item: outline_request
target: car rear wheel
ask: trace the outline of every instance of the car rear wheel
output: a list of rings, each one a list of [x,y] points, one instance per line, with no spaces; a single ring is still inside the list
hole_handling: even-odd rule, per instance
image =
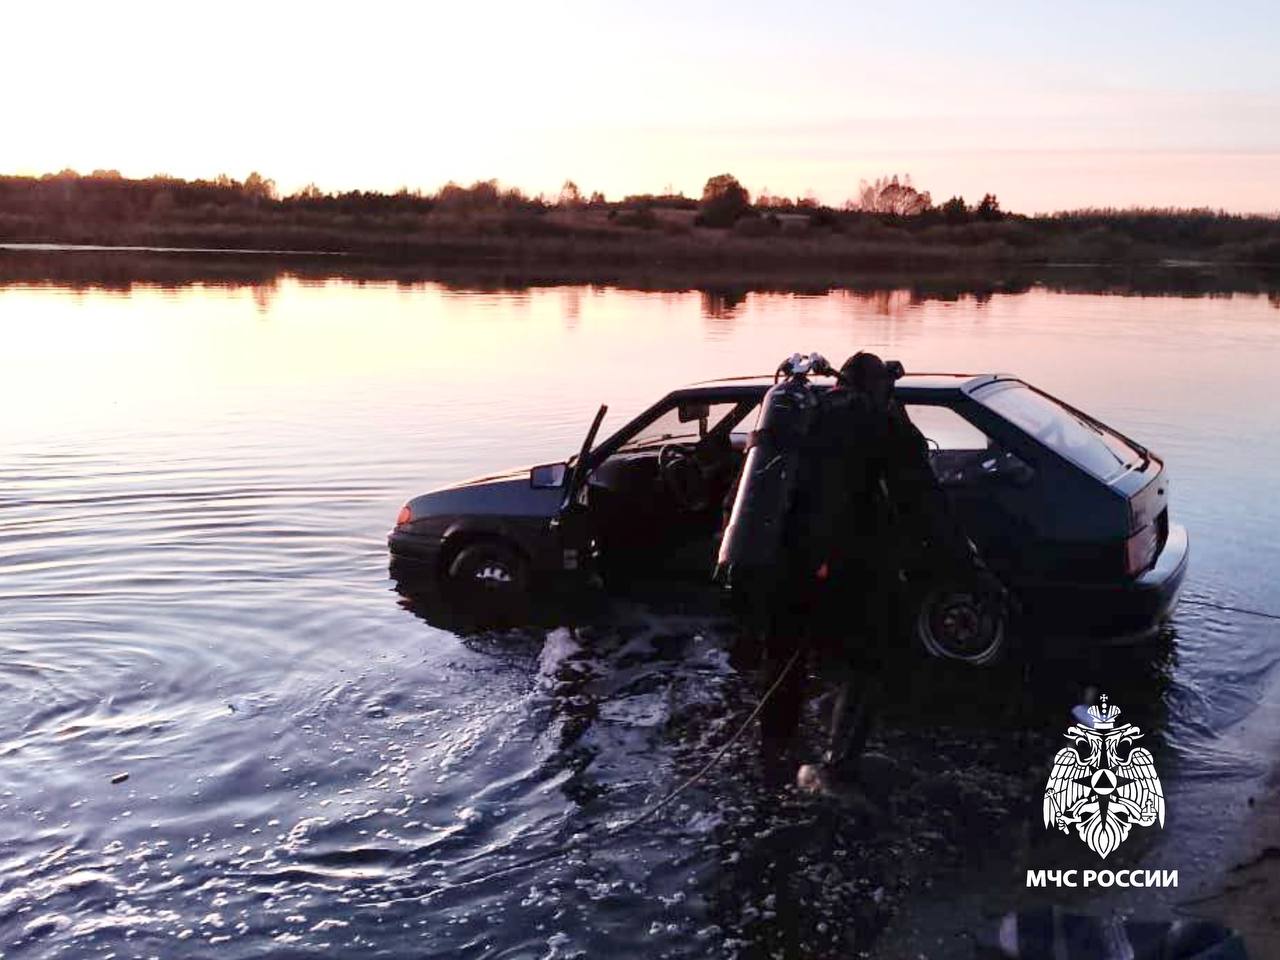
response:
[[[940,586],[929,590],[922,596],[916,611],[914,627],[917,638],[927,653],[938,658],[979,666],[990,664],[1000,658],[1006,651],[1008,644],[1007,616],[1003,605],[972,590],[953,586]]]
[[[471,595],[507,599],[522,598],[528,587],[528,564],[524,557],[512,547],[497,541],[482,541],[465,546],[459,550],[448,566],[448,578],[452,585],[464,590]]]

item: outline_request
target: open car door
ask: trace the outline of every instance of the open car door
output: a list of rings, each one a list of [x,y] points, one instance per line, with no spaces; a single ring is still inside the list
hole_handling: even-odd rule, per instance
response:
[[[558,514],[552,523],[558,531],[561,544],[564,570],[581,570],[583,559],[587,554],[590,543],[590,532],[586,508],[581,496],[588,475],[587,460],[608,407],[602,403],[595,415],[582,444],[566,483],[564,495]]]
[[[570,509],[577,501],[587,475],[586,462],[597,433],[605,415],[608,409],[607,405],[602,404],[596,414],[584,439],[566,486],[565,496],[560,508],[562,513]]]

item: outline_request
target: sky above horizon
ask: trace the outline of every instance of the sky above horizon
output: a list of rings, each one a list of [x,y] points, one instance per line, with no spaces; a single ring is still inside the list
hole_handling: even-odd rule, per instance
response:
[[[995,192],[1005,208],[1028,213],[1092,206],[1201,206],[1280,214],[1280,12],[1265,3],[956,3],[719,2],[520,3],[262,3],[199,4],[139,2],[7,5],[1,46],[9,91],[0,134],[0,173],[116,169],[127,176],[242,177],[257,169],[288,193],[312,181],[325,190],[422,188],[493,178],[533,193],[556,193],[566,178],[611,197],[671,189],[697,195],[708,176],[730,171],[751,190],[843,203],[864,179],[907,173],[936,200]]]

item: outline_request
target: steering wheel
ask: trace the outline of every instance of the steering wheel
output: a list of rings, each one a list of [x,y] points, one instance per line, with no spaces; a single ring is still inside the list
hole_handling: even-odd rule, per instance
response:
[[[701,469],[693,458],[693,445],[668,442],[661,447],[658,458],[659,477],[663,485],[679,506],[688,511],[705,510],[710,503],[708,485]]]

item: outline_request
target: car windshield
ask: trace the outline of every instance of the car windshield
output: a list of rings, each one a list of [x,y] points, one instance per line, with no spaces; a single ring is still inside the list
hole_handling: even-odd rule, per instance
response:
[[[679,407],[674,407],[664,412],[654,421],[641,429],[624,443],[621,449],[634,449],[667,442],[696,441],[713,429],[737,409],[738,404],[734,402],[708,404],[708,415],[705,420],[705,430],[698,419],[682,421]]]
[[[1142,452],[1103,425],[1077,414],[1045,395],[1021,383],[1009,382],[978,391],[974,397],[982,404],[1016,425],[1056,452],[1103,481],[1108,481],[1141,462]]]

